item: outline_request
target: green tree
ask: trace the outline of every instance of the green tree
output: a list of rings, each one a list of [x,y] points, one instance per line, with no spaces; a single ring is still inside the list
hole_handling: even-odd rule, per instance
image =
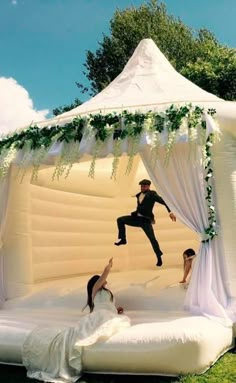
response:
[[[76,98],[73,103],[72,103],[68,105],[60,106],[52,110],[54,111],[52,112],[54,116],[56,116],[68,111],[69,111],[82,104],[82,102],[77,98]]]
[[[117,10],[110,22],[110,36],[104,35],[103,39],[95,53],[88,51],[85,65],[86,71],[86,75],[90,82],[92,95],[98,93],[112,81],[122,70],[126,63],[133,53],[140,40],[144,38],[152,38],[160,49],[179,72],[206,90],[219,96],[231,100],[236,99],[236,58],[235,51],[220,44],[212,33],[207,30],[203,29],[196,32],[186,25],[179,19],[168,14],[165,5],[155,0],[151,0],[137,8],[133,6],[123,10]]]
[[[187,65],[181,69],[181,73],[189,79],[204,89],[221,97],[228,100],[236,100],[236,51],[232,49],[220,45],[212,34],[206,30],[200,30],[198,35],[199,47],[199,55],[196,61],[187,63]]]

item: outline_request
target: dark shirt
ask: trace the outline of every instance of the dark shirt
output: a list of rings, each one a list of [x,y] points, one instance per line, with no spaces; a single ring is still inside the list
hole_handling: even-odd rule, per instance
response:
[[[152,211],[155,203],[159,203],[165,206],[169,213],[171,211],[165,202],[162,198],[162,197],[157,194],[156,191],[155,191],[150,190],[145,193],[145,196],[140,204],[139,199],[139,197],[141,193],[141,192],[136,195],[137,199],[137,206],[136,213],[141,215],[151,220],[152,221],[154,221],[154,215]]]

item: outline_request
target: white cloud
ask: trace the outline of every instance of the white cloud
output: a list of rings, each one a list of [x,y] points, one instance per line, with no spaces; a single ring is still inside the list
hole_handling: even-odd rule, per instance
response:
[[[13,0],[11,1],[12,5],[17,5],[17,0]]]
[[[15,79],[11,78],[0,77],[0,134],[5,134],[28,125],[33,121],[40,121],[45,119],[49,111],[45,110],[38,111],[34,109],[33,102],[30,97],[27,91],[23,86],[19,85]]]

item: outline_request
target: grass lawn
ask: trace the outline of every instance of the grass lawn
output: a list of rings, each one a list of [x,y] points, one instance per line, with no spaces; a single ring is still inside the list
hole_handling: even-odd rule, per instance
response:
[[[138,376],[120,375],[85,375],[77,382],[84,383],[204,383],[208,382],[213,383],[236,383],[236,348],[230,351],[220,358],[215,365],[202,375],[192,375],[176,378],[171,378],[156,376],[144,376],[136,375]],[[32,383],[37,381],[26,378],[26,371],[23,367],[19,367],[6,365],[0,365],[0,383]]]

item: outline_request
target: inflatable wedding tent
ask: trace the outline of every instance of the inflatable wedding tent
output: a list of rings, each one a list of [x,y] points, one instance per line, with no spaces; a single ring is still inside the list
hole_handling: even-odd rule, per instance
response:
[[[141,41],[120,75],[100,93],[80,106],[51,120],[40,122],[18,132],[11,133],[0,142],[1,202],[1,290],[0,363],[22,363],[22,346],[31,331],[38,326],[71,326],[76,323],[86,299],[85,287],[89,277],[102,271],[108,259],[113,255],[114,265],[110,278],[112,291],[131,319],[131,327],[83,350],[83,370],[88,372],[157,374],[172,375],[203,372],[234,344],[233,325],[236,320],[236,264],[235,260],[236,242],[234,231],[236,212],[236,103],[225,101],[201,89],[176,72],[151,39]],[[162,205],[155,207],[156,223],[154,229],[163,251],[163,267],[157,268],[151,246],[141,229],[128,227],[128,245],[117,248],[113,243],[117,238],[116,217],[130,213],[136,206],[135,194],[139,191],[139,181],[144,178],[151,179],[153,189],[157,190],[177,217],[177,223],[172,223],[166,210]],[[178,283],[182,276],[183,250],[193,247],[197,253],[189,285],[182,286]]]

